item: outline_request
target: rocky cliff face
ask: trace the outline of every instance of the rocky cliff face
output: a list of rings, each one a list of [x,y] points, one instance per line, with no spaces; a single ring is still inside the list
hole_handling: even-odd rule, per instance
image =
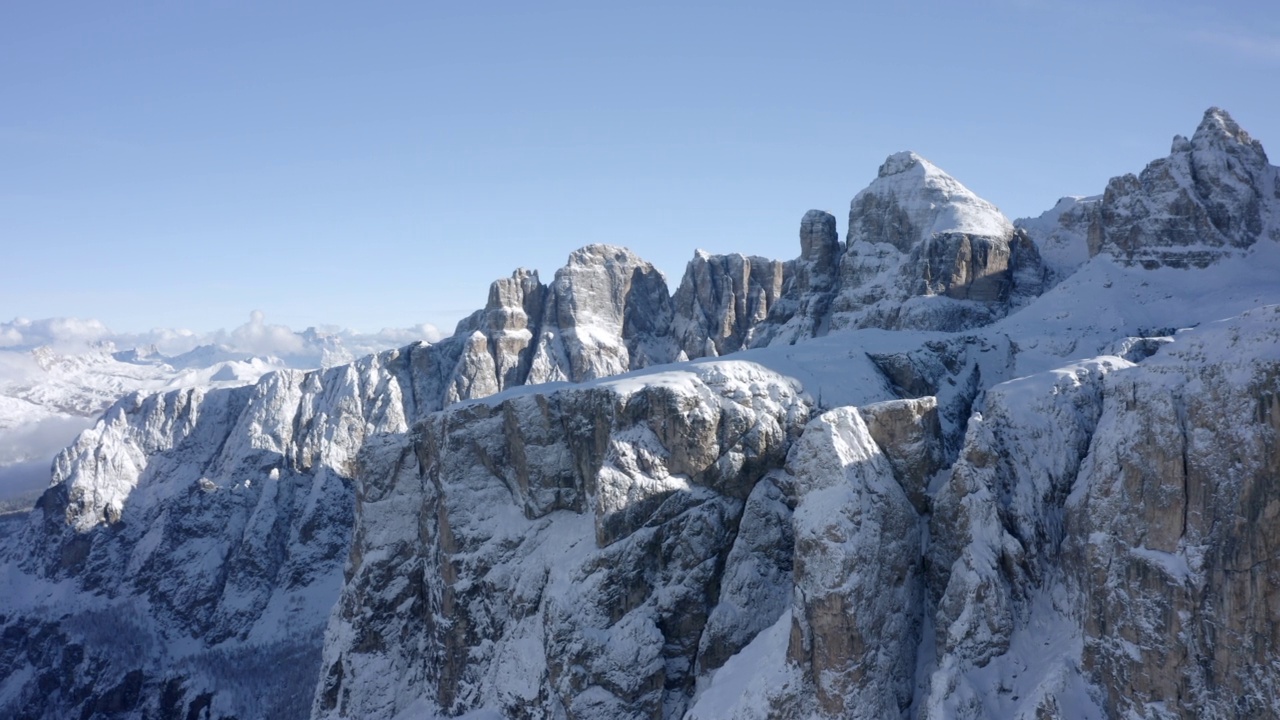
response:
[[[1268,406],[1276,385],[1280,325],[1274,305],[1188,333],[1140,365],[1110,357],[997,386],[986,395],[987,413],[970,427],[965,452],[934,499],[930,587],[936,595],[937,667],[930,680],[928,711],[937,717],[1079,717],[1083,707],[1102,717],[1272,717],[1275,673],[1265,667],[1274,659],[1277,570],[1270,561],[1275,524],[1267,519],[1279,477],[1272,467],[1277,436]],[[1037,642],[1051,658],[1035,658]]]
[[[1275,712],[1275,660],[1280,643],[1277,600],[1280,496],[1276,394],[1280,384],[1280,339],[1273,305],[1196,331],[1133,371],[1109,377],[1099,425],[1076,487],[1066,503],[1066,563],[1082,594],[1083,668],[1091,674],[1112,679],[1102,687],[1103,708],[1114,715],[1163,713],[1172,717],[1263,717]]]
[[[1088,244],[1091,256],[1103,251],[1145,267],[1204,267],[1230,252],[1248,248],[1261,239],[1280,241],[1280,220],[1273,211],[1279,199],[1276,168],[1270,165],[1261,144],[1243,131],[1225,111],[1211,107],[1191,139],[1175,136],[1170,155],[1147,166],[1139,175],[1127,175],[1113,179],[1108,185],[1096,218],[1089,225]]]
[[[758,330],[780,298],[788,273],[788,264],[778,261],[740,255],[725,255],[715,256],[699,251],[691,261],[673,298],[673,333],[684,358],[715,357],[738,351],[754,344]]]
[[[830,213],[805,214],[795,261],[696,254],[674,296],[657,270],[624,249],[596,245],[575,252],[549,285],[525,270],[493,284],[487,305],[445,342],[414,345],[320,372],[275,372],[252,387],[125,397],[57,459],[52,486],[5,547],[0,590],[0,714],[7,717],[230,718],[889,718],[1274,717],[1280,619],[1280,462],[1280,320],[1273,167],[1224,113],[1212,110],[1181,160],[1152,164],[1134,194],[1070,203],[1019,227],[916,154],[893,155],[854,202],[844,245]],[[1180,202],[1212,252],[1191,263],[1182,232],[1153,203]],[[1096,236],[1093,260],[1071,256]],[[1181,185],[1162,195],[1159,176]]]
[[[274,373],[254,387],[125,397],[54,462],[54,486],[43,496],[6,560],[26,575],[7,577],[4,645],[0,657],[6,679],[1,704],[10,717],[105,716],[196,717],[207,710],[217,716],[295,716],[306,699],[319,652],[323,618],[339,587],[353,520],[351,476],[360,447],[372,438],[403,432],[416,410],[406,380],[411,353],[392,352],[328,371]]]
[[[452,343],[458,361],[448,378],[442,405],[495,393],[516,385],[561,381],[577,382],[677,360],[678,350],[672,335],[672,307],[664,276],[658,270],[626,249],[594,244],[574,252],[549,286],[541,285],[535,272],[523,270],[493,284],[486,308],[460,323]]]
[[[715,664],[746,642],[739,636],[704,641],[708,620],[716,611],[718,576],[743,541],[760,544],[741,524],[771,521],[767,504],[755,491],[762,478],[780,468],[810,409],[791,382],[757,366],[734,362],[655,376],[645,382],[619,381],[471,404],[433,416],[414,434],[379,450],[357,491],[357,526],[346,588],[328,631],[324,684],[314,708],[317,717],[391,717],[415,707],[456,714],[487,706],[516,717],[651,717],[679,714],[693,692],[697,668]]]

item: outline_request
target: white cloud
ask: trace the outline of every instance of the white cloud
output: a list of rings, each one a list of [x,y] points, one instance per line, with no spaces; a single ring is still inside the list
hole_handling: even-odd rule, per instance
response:
[[[110,334],[110,330],[100,321],[93,319],[65,318],[50,318],[32,321],[25,318],[17,318],[11,322],[0,324],[0,348],[48,345],[52,346],[83,345],[106,339]]]
[[[440,329],[430,323],[423,323],[410,328],[384,328],[376,333],[364,335],[358,334],[351,335],[352,340],[367,343],[388,343],[403,345],[422,340],[430,342],[437,342],[447,336]]]
[[[254,310],[246,323],[232,329],[201,334],[185,329],[158,328],[142,333],[114,333],[103,323],[95,319],[67,318],[50,318],[35,320],[20,318],[0,324],[0,350],[26,352],[39,346],[49,346],[62,354],[75,355],[96,347],[110,346],[117,350],[137,349],[173,357],[203,346],[216,346],[225,353],[252,356],[276,356],[294,366],[301,367],[342,362],[375,352],[423,340],[435,343],[446,335],[429,322],[406,328],[385,328],[375,333],[363,333],[335,326],[322,326],[311,331],[296,331],[285,325],[268,323],[262,310]]]
[[[57,415],[30,422],[7,430],[0,434],[0,466],[35,460],[43,462],[47,472],[49,460],[59,450],[69,445],[82,430],[92,426],[93,418]]]
[[[236,351],[259,355],[287,356],[300,354],[307,351],[304,339],[288,327],[283,325],[267,325],[263,311],[255,310],[251,313],[249,322],[234,329],[227,333],[217,333],[217,342],[211,343],[225,346]]]

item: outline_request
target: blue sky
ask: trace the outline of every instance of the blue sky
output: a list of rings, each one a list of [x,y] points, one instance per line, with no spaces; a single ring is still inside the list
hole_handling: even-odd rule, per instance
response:
[[[978,3],[259,3],[5,3],[0,17],[0,317],[97,317],[119,332],[182,326],[201,331],[241,324],[252,309],[297,328],[327,322],[366,330],[430,322],[446,327],[485,301],[487,283],[519,266],[536,267],[547,281],[572,249],[594,241],[628,245],[677,281],[695,248],[790,258],[798,254],[798,220],[811,206],[833,211],[844,229],[849,201],[892,151],[915,149],[1013,217],[1040,213],[1062,195],[1100,193],[1108,179],[1166,154],[1173,134],[1191,134],[1207,106],[1222,105],[1254,136],[1280,154],[1280,6],[1270,2],[1007,2]]]

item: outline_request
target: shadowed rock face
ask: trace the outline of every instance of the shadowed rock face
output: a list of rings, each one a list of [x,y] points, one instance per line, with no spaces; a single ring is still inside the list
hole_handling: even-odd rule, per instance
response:
[[[811,263],[828,272],[832,272],[841,249],[838,236],[835,217],[829,213],[817,210],[809,210],[802,219],[800,229],[801,261]]]
[[[1278,200],[1277,169],[1270,165],[1261,144],[1249,136],[1224,110],[1210,108],[1192,138],[1175,137],[1169,157],[1152,162],[1137,176],[1130,174],[1111,180],[1103,196],[1099,212],[1089,226],[1088,243],[1091,256],[1105,251],[1123,261],[1148,267],[1204,267],[1227,253],[1247,248],[1262,238],[1280,242],[1280,225],[1275,210]]]
[[[676,350],[670,337],[671,307],[665,279],[654,267],[625,249],[601,245],[593,245],[574,252],[548,289],[539,342],[527,382],[536,383],[566,380],[577,382],[671,361],[676,358]]]
[[[760,325],[764,322],[781,295],[786,277],[787,264],[780,261],[740,255],[710,255],[699,252],[689,263],[682,281],[673,298],[673,334],[685,358],[712,357],[724,355],[750,346]]]
[[[935,474],[945,466],[945,454],[942,441],[943,435],[938,413],[937,399],[934,395],[919,398],[884,402],[860,407],[859,412],[867,427],[867,431],[894,468],[895,476],[917,512],[924,513],[929,511],[929,485]]]

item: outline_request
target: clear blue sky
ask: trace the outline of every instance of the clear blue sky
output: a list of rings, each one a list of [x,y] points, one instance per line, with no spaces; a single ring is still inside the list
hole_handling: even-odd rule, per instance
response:
[[[1039,213],[1065,194],[1097,194],[1108,179],[1166,154],[1174,133],[1191,134],[1207,106],[1223,106],[1276,155],[1280,150],[1280,5],[1273,2],[1008,2],[979,3],[675,3],[317,2],[5,3],[0,10],[0,319],[65,315],[99,318],[119,332],[166,326],[204,330],[241,324],[253,308],[295,328],[329,322],[366,330],[431,321],[445,328],[485,301],[488,282],[518,266],[536,267],[547,281],[572,249],[594,241],[628,245],[677,281],[695,248],[794,258],[799,217],[812,206],[835,212],[844,231],[849,201],[892,151],[917,150],[1013,217]]]

